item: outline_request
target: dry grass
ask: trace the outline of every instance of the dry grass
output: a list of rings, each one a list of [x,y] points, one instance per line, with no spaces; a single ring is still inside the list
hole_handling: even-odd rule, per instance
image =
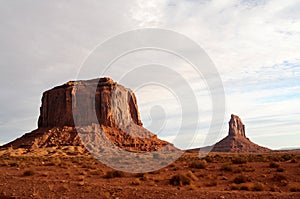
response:
[[[226,165],[222,165],[220,169],[222,171],[232,172],[234,170],[232,166],[228,164],[224,164]]]
[[[27,170],[23,172],[23,176],[31,176],[35,175],[35,172],[32,170]]]
[[[233,182],[237,184],[239,184],[249,182],[251,181],[249,177],[242,174],[240,175],[238,175],[238,176],[234,178]]]
[[[172,177],[169,182],[171,185],[175,186],[190,185],[192,183],[192,179],[187,176],[188,175],[182,174],[177,174],[173,176]]]
[[[125,175],[125,173],[121,171],[115,170],[111,170],[113,171],[108,171],[104,177],[105,178],[109,179],[110,178],[118,178],[126,176]]]
[[[243,164],[247,163],[247,161],[246,157],[242,157],[238,156],[240,157],[235,157],[232,159],[232,163],[235,164]]]
[[[190,163],[189,168],[201,169],[205,169],[207,166],[207,161],[205,160],[200,160],[196,161],[192,161],[194,162]]]
[[[289,190],[292,192],[300,192],[300,183],[293,183],[289,184]]]
[[[280,166],[279,163],[274,162],[270,162],[269,167],[272,168],[278,168]]]

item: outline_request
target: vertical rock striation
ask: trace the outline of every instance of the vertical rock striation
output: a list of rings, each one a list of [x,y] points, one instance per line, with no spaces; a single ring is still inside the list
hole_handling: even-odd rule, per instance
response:
[[[73,146],[82,145],[80,137],[77,130],[82,128],[90,137],[84,139],[92,139],[96,133],[105,135],[113,144],[123,149],[130,151],[153,151],[169,144],[168,142],[159,139],[152,133],[143,127],[141,122],[135,95],[130,89],[126,88],[109,78],[96,79],[81,81],[71,81],[47,91],[43,93],[42,100],[42,104],[40,108],[40,115],[38,121],[38,129],[26,134],[12,142],[8,143],[3,147],[24,148],[33,149],[42,147],[65,146],[71,145]],[[95,144],[101,146],[101,142]]]

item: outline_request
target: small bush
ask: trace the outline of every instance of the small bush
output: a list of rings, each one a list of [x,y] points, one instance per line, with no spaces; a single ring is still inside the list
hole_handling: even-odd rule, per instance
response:
[[[287,179],[284,175],[278,174],[274,174],[272,180],[274,180],[276,182],[287,181]]]
[[[139,178],[135,178],[133,182],[132,180],[132,184],[135,185],[140,185],[141,183],[140,179]]]
[[[238,184],[245,183],[250,181],[250,179],[244,175],[240,175],[236,177],[235,177],[233,181],[234,183]]]
[[[288,181],[286,177],[284,175],[278,174],[274,174],[273,178],[272,179],[273,181],[279,183],[280,186],[284,186],[288,185]]]
[[[178,175],[175,175],[171,178],[169,182],[170,182],[171,185],[178,186],[186,185],[190,185],[192,181],[190,178],[185,175],[181,174],[176,174]]]
[[[207,161],[205,160],[201,160],[199,161],[193,161],[189,166],[190,168],[201,169],[205,169],[207,166]]]
[[[264,185],[261,183],[255,183],[252,189],[254,191],[263,191],[264,189]]]
[[[278,172],[283,172],[284,170],[284,169],[280,167],[275,170]]]
[[[27,170],[23,172],[23,176],[32,176],[36,173],[32,170]]]
[[[293,163],[297,163],[297,160],[294,158],[289,162]]]
[[[240,157],[236,157],[232,159],[232,163],[235,164],[243,164],[247,163],[247,160],[244,158]]]
[[[205,186],[209,187],[216,186],[217,186],[217,181],[213,180],[212,181],[205,183]]]
[[[230,190],[239,190],[239,189],[238,185],[233,184],[233,185],[230,186]]]
[[[124,172],[116,170],[112,170],[114,171],[108,171],[104,177],[108,179],[110,178],[114,178],[123,177],[125,176]]]
[[[291,193],[292,192],[300,192],[300,183],[293,183],[289,185]]]
[[[221,171],[225,171],[232,172],[233,171],[233,167],[231,165],[227,164],[223,165],[222,165],[220,169]]]
[[[253,186],[253,184],[251,183],[242,183],[239,188],[240,190],[244,190],[248,191],[252,190]]]
[[[207,156],[204,158],[202,159],[204,160],[209,163],[210,163],[214,162],[214,158],[211,156]]]
[[[293,159],[295,155],[293,154],[285,154],[280,157],[285,161],[287,161]]]
[[[270,162],[269,167],[272,168],[278,168],[280,165],[278,163],[274,162]]]
[[[197,181],[198,179],[198,178],[193,172],[189,171],[188,171],[186,175],[188,177],[194,181]]]
[[[278,187],[275,185],[273,185],[270,189],[271,192],[275,192],[280,191]]]

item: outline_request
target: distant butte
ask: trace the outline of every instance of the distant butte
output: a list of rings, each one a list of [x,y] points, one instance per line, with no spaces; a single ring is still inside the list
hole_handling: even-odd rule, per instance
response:
[[[40,148],[68,146],[82,146],[81,137],[77,134],[78,127],[86,136],[83,138],[101,148],[103,141],[111,140],[112,144],[124,150],[131,151],[139,151],[143,152],[150,151],[155,151],[164,146],[169,145],[168,142],[158,139],[156,135],[144,128],[139,115],[138,108],[135,95],[130,89],[126,88],[110,79],[111,78],[104,78],[80,81],[71,81],[47,91],[43,93],[42,102],[38,124],[38,129],[26,134],[19,138],[1,147],[4,148],[24,148],[30,151]],[[77,129],[75,128],[73,114],[75,110],[80,113],[75,116]],[[104,136],[109,139],[102,139]]]
[[[216,143],[213,147],[211,151],[214,152],[270,152],[271,150],[267,148],[263,147],[260,146],[250,141],[246,136],[245,129],[245,125],[243,124],[241,119],[237,116],[232,114],[229,123],[229,131],[227,136],[220,141]]]

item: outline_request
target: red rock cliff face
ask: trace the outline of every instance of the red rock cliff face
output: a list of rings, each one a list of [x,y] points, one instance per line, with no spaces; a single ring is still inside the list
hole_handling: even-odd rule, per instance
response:
[[[38,122],[38,127],[53,127],[74,126],[73,116],[75,117],[76,125],[83,126],[90,125],[98,122],[102,125],[113,127],[118,127],[120,124],[133,122],[135,124],[142,126],[139,114],[135,95],[132,91],[116,83],[109,78],[100,78],[102,79],[97,79],[85,81],[71,81],[61,86],[56,87],[48,91],[44,92],[42,99],[42,105],[40,109],[40,116]],[[76,112],[73,115],[72,102]]]
[[[93,142],[96,147],[101,145],[102,140],[94,138],[96,134],[100,137],[106,136],[115,145],[123,149],[131,151],[153,151],[169,144],[168,142],[158,139],[156,135],[144,128],[140,119],[135,95],[130,89],[126,88],[109,78],[102,78],[93,80],[79,81],[71,81],[47,91],[43,93],[42,102],[38,124],[38,129],[26,134],[12,142],[3,146],[6,147],[36,149],[34,148],[73,145],[78,146],[83,144],[76,130],[82,129],[83,133],[87,135],[83,139]]]
[[[237,116],[232,114],[231,117],[230,121],[229,122],[229,135],[232,136],[239,136],[246,137],[245,132],[245,125],[243,124],[241,119]]]

